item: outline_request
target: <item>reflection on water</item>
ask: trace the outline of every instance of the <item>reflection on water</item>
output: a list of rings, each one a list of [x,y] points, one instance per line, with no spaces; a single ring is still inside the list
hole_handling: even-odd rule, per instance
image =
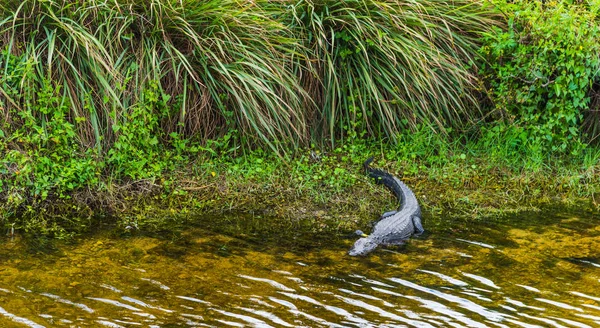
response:
[[[592,327],[600,324],[600,229],[591,217],[562,215],[540,216],[529,218],[519,217],[506,224],[472,224],[454,227],[447,233],[431,233],[426,239],[413,239],[405,248],[380,250],[366,258],[348,257],[346,253],[353,240],[335,240],[311,248],[291,247],[295,242],[280,243],[258,242],[241,234],[235,237],[219,234],[202,229],[191,229],[173,240],[139,237],[116,239],[100,235],[73,246],[61,246],[58,252],[42,255],[29,255],[18,241],[6,241],[0,256],[0,327],[176,327],[181,326],[204,327],[486,327]]]

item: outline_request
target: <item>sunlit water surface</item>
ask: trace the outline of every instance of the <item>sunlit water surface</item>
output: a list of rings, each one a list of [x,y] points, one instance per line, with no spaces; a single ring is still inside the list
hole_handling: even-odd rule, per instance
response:
[[[312,244],[301,241],[312,236],[296,236],[301,247],[294,247],[296,240],[262,242],[255,236],[241,234],[227,235],[208,229],[192,228],[173,238],[156,238],[139,236],[114,238],[101,234],[45,254],[32,254],[17,240],[5,240],[0,255],[0,327],[259,327],[592,327],[600,325],[600,230],[593,217],[582,215],[557,215],[538,214],[511,218],[507,223],[456,224],[440,233],[433,232],[424,238],[411,240],[407,246],[397,249],[379,249],[366,258],[355,258],[345,255],[353,239],[342,239]]]

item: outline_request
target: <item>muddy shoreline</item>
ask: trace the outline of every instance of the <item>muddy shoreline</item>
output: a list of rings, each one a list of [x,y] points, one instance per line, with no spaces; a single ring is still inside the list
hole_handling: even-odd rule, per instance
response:
[[[353,180],[344,180],[339,187],[316,183],[301,186],[279,169],[261,176],[245,177],[241,174],[228,172],[228,167],[221,167],[220,171],[208,171],[203,174],[192,174],[192,168],[175,173],[161,181],[142,181],[112,186],[111,191],[78,191],[68,198],[50,198],[33,206],[26,204],[17,208],[0,205],[7,233],[66,239],[110,226],[121,233],[175,231],[195,224],[196,218],[205,216],[239,214],[252,218],[252,229],[269,230],[272,225],[281,231],[287,229],[332,234],[343,234],[359,228],[368,230],[368,224],[382,213],[398,206],[396,199],[385,187],[374,183],[349,163],[343,167]],[[555,207],[597,213],[599,208],[595,198],[587,196],[600,185],[594,175],[589,182],[569,185],[562,181],[570,177],[557,175],[554,183],[544,172],[528,175],[494,169],[461,171],[456,167],[449,167],[439,173],[402,175],[402,167],[387,166],[387,170],[401,177],[415,192],[423,210],[427,230],[447,230],[448,220],[469,221],[500,219],[508,214],[539,211]],[[327,165],[318,170],[332,170]]]

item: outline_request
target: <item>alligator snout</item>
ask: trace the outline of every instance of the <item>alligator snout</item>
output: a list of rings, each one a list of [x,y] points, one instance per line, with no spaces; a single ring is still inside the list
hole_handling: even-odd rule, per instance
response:
[[[373,241],[369,238],[359,238],[355,243],[353,247],[349,250],[348,254],[351,256],[362,256],[366,255],[375,249],[378,245],[377,243]]]

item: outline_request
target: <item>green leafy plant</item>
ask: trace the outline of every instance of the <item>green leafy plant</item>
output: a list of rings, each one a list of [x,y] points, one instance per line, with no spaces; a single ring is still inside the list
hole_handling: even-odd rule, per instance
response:
[[[68,120],[69,108],[68,103],[64,103],[63,92],[59,86],[55,86],[50,81],[42,80],[42,84],[35,94],[35,98],[28,102],[27,107],[19,112],[19,117],[12,123],[20,127],[13,131],[8,143],[12,149],[3,151],[4,155],[0,160],[0,164],[3,168],[3,175],[7,176],[5,189],[13,196],[8,198],[17,202],[31,198],[38,200],[45,200],[52,191],[57,197],[69,197],[69,193],[75,189],[98,184],[101,165],[96,159],[97,155],[93,148],[82,148],[78,141],[77,129],[76,124],[82,120],[75,118],[75,125]]]
[[[169,160],[170,152],[159,147],[159,138],[165,133],[160,128],[160,119],[168,115],[168,106],[169,96],[162,91],[156,81],[150,81],[148,86],[144,88],[143,96],[135,106],[131,106],[128,112],[119,119],[113,118],[117,123],[113,125],[114,132],[117,136],[115,141],[107,155],[107,163],[114,168],[116,177],[123,175],[135,180],[160,176]]]
[[[498,109],[508,124],[517,126],[524,134],[519,133],[521,141],[533,147],[541,147],[544,151],[556,153],[579,152],[583,147],[580,128],[583,114],[590,104],[589,94],[600,67],[600,57],[598,57],[600,29],[595,11],[584,5],[573,4],[568,1],[554,1],[546,3],[531,1],[513,1],[509,2],[497,1],[498,6],[507,14],[509,25],[507,30],[498,29],[486,37],[486,43],[479,51],[488,59],[481,69],[489,85],[489,92]]]

